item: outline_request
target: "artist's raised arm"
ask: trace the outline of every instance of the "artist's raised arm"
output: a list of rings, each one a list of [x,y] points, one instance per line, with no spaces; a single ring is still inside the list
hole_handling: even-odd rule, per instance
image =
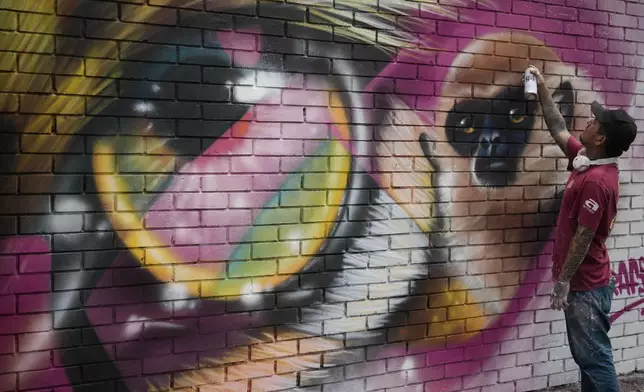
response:
[[[564,118],[553,99],[551,94],[546,85],[545,79],[539,70],[533,66],[529,67],[530,72],[534,74],[537,80],[539,98],[542,108],[543,115],[547,126],[553,138],[559,147],[561,148],[565,155],[567,155],[567,144],[571,135],[567,128]]]

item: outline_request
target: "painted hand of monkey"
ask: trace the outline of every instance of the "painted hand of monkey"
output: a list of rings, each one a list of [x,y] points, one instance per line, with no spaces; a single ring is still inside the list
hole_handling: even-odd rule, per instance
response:
[[[542,74],[538,68],[532,65],[530,65],[528,69],[528,71],[532,73],[536,77],[538,85],[546,84],[545,83],[545,79]]]

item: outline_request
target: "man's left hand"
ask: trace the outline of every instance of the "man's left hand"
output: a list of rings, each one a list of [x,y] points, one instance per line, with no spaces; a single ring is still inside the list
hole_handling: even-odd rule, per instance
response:
[[[551,294],[551,309],[559,310],[563,310],[567,308],[569,304],[567,300],[570,289],[570,282],[558,281],[555,285]]]

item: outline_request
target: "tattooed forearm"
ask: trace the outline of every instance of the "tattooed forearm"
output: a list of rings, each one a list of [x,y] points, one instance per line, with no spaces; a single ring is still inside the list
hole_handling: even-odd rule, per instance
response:
[[[539,95],[545,121],[550,133],[554,136],[559,133],[567,131],[566,123],[551,95],[546,86],[542,84],[538,88]]]
[[[596,232],[579,224],[577,230],[571,241],[565,263],[559,276],[560,281],[568,282],[573,276],[585,257]]]

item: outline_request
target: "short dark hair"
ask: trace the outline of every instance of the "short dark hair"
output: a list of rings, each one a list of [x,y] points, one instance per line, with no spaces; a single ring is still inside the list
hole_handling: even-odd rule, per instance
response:
[[[605,146],[605,152],[608,157],[615,157],[620,156],[630,148],[630,146],[634,141],[637,135],[637,126],[634,119],[628,113],[622,109],[618,109],[610,110],[606,109],[595,100],[591,105],[591,110],[601,125],[600,132],[606,136]]]

